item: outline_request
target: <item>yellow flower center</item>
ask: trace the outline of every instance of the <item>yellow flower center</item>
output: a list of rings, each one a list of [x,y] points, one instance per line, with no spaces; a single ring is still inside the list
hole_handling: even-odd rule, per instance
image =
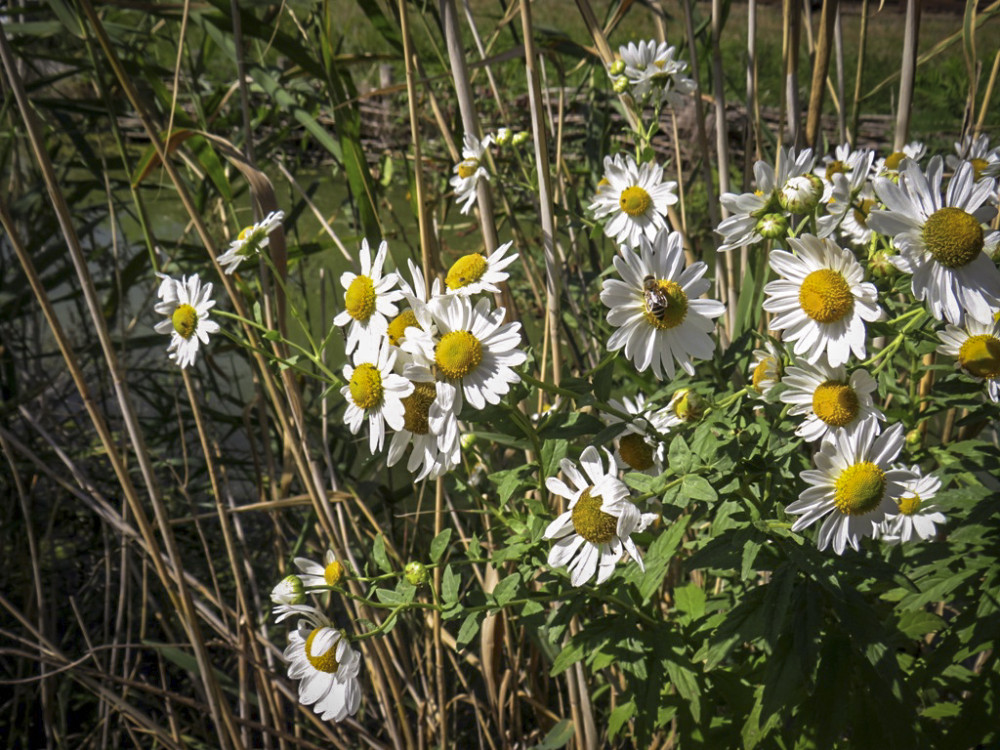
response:
[[[990,334],[971,335],[961,346],[958,355],[958,359],[960,366],[973,375],[980,378],[991,379],[1000,377],[1000,339]]]
[[[243,241],[247,240],[252,233],[254,229],[253,225],[243,228],[238,236],[238,241]]]
[[[914,515],[921,506],[921,499],[917,493],[911,493],[913,494],[904,496],[899,499],[899,513],[906,515]]]
[[[648,322],[654,327],[661,330],[671,329],[680,325],[685,319],[688,307],[688,298],[682,287],[676,282],[662,279],[656,281],[656,288],[651,291],[666,299],[668,303],[665,309],[660,305],[654,305],[656,314],[650,310],[649,301],[645,290],[643,294],[643,301],[645,316]]]
[[[365,322],[369,319],[376,308],[376,296],[372,280],[368,276],[358,275],[350,284],[345,295],[345,302],[346,308],[351,317],[360,322]]]
[[[875,206],[875,199],[865,199],[856,205],[853,212],[853,216],[856,222],[862,227],[867,228],[868,217],[872,208]]]
[[[836,427],[843,427],[851,423],[856,417],[859,411],[859,400],[856,393],[848,384],[836,381],[830,380],[819,385],[814,392],[812,402],[813,411],[823,421],[829,425]]]
[[[646,471],[654,465],[653,456],[653,449],[640,434],[629,433],[620,438],[619,445],[619,452],[623,461],[633,469],[639,471]]]
[[[599,189],[608,185],[610,185],[610,181],[605,177],[603,177],[598,181],[597,185],[598,189]]]
[[[876,509],[882,501],[886,486],[886,475],[880,467],[870,462],[862,462],[848,467],[837,478],[834,488],[834,505],[837,510],[846,515],[864,515]]]
[[[582,494],[573,508],[571,518],[575,531],[586,540],[594,544],[604,544],[609,542],[615,537],[617,528],[617,518],[601,510],[602,501],[600,497],[591,497],[590,492],[591,487]]]
[[[325,567],[324,572],[324,579],[327,585],[332,586],[336,586],[344,576],[344,566],[338,561],[334,560]]]
[[[647,191],[641,187],[637,186],[631,186],[622,191],[620,198],[620,206],[623,212],[630,216],[634,217],[646,214],[652,206],[652,201],[651,197]]]
[[[478,160],[470,159],[459,163],[456,167],[457,174],[462,179],[467,179],[474,176],[479,166]]]
[[[898,151],[890,154],[885,160],[884,165],[886,169],[894,171],[898,169],[899,165],[903,159],[907,158],[907,156],[904,152]]]
[[[415,314],[411,309],[407,309],[395,317],[389,324],[387,328],[387,335],[391,344],[398,346],[400,341],[405,337],[405,330],[409,327],[420,327],[417,321]]]
[[[812,319],[821,323],[832,323],[840,320],[852,311],[854,300],[850,287],[842,274],[831,269],[824,268],[811,273],[803,280],[799,294],[799,300],[802,310]]]
[[[364,410],[372,409],[381,403],[383,395],[382,377],[379,369],[369,363],[362,363],[355,369],[350,380],[349,387],[352,399],[357,406]]]
[[[198,320],[198,315],[194,307],[188,304],[181,304],[174,311],[172,317],[172,323],[175,330],[182,338],[189,339],[195,332]]]
[[[469,331],[462,330],[447,333],[442,337],[435,350],[435,362],[441,373],[450,379],[460,379],[470,374],[481,363],[483,354],[481,342]]]
[[[469,254],[460,258],[451,266],[444,282],[448,288],[453,290],[466,286],[479,280],[488,268],[487,260],[480,254]]]
[[[424,435],[428,434],[428,417],[429,409],[436,397],[436,390],[433,383],[423,382],[414,382],[414,392],[401,400],[404,407],[404,428],[414,434]]]
[[[922,237],[928,250],[936,261],[948,268],[956,269],[966,265],[978,257],[984,246],[984,237],[982,227],[975,217],[961,209],[953,207],[946,207],[936,211],[926,220],[922,232]]]
[[[336,673],[339,667],[335,654],[337,649],[335,644],[325,653],[319,656],[314,656],[311,651],[312,645],[316,635],[328,628],[315,628],[308,636],[305,643],[305,655],[312,666],[319,671],[331,674]]]
[[[974,174],[974,180],[979,181],[983,176],[983,172],[988,165],[988,161],[981,158],[972,158],[970,161],[973,166]]]
[[[771,380],[776,380],[777,368],[778,364],[774,357],[765,357],[754,369],[752,375],[752,386],[759,393],[763,393],[765,382]]]
[[[834,174],[844,174],[847,172],[847,168],[844,162],[840,160],[833,160],[827,166],[825,172],[825,177],[828,182],[832,182]]]

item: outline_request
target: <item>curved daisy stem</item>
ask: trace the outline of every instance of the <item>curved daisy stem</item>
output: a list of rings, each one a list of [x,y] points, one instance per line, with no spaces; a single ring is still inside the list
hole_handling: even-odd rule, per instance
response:
[[[307,322],[299,309],[293,302],[293,297],[289,292],[282,274],[278,272],[278,270],[272,258],[266,253],[261,253],[265,263],[272,272],[272,276],[284,295],[285,300],[292,315],[299,324],[300,328],[314,352],[318,357],[320,351],[309,331]]]
[[[892,357],[906,339],[909,331],[926,320],[926,311],[922,307],[906,313],[895,320],[899,321],[911,318],[890,343],[870,358],[861,364],[861,367],[869,366],[881,360],[877,366],[872,370],[871,375],[875,375],[891,361]]]

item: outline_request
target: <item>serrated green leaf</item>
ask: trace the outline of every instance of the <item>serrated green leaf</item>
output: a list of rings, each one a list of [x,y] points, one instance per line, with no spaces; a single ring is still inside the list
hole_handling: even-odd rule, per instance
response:
[[[960,715],[962,711],[961,704],[953,702],[942,702],[929,707],[921,711],[921,715],[927,718],[934,719],[940,719],[952,717]]]
[[[549,675],[554,676],[560,674],[578,661],[584,657],[584,648],[582,644],[575,642],[571,642],[565,647],[560,652],[555,659]]]
[[[497,605],[502,607],[513,598],[517,591],[521,580],[521,574],[515,572],[514,574],[504,577],[497,585],[492,593]]]
[[[689,500],[698,500],[710,502],[715,502],[718,498],[716,491],[704,477],[697,475],[686,475],[683,480],[680,492],[682,496],[686,496]]]
[[[376,597],[381,603],[393,605],[404,604],[407,600],[403,595],[396,591],[382,588],[377,588],[375,592]]]
[[[686,700],[695,722],[700,721],[700,695],[695,674],[690,670],[669,659],[665,661],[666,669],[672,683],[680,696]]]
[[[671,442],[668,451],[668,463],[673,471],[678,474],[686,474],[692,469],[694,462],[694,456],[683,437],[677,436]]]
[[[440,561],[449,543],[452,532],[452,528],[446,528],[433,539],[430,546],[430,558],[432,562],[436,563]]]
[[[707,597],[703,589],[693,584],[685,585],[674,589],[674,603],[677,610],[686,614],[692,619],[698,619],[704,615]]]
[[[469,644],[479,631],[482,612],[471,612],[464,620],[460,628],[456,639],[457,643],[460,648],[464,647]]]
[[[460,585],[460,578],[454,571],[451,565],[447,565],[442,576],[442,588],[441,593],[444,604],[452,604],[457,603]]]
[[[541,459],[542,475],[547,478],[556,474],[559,470],[559,463],[562,458],[566,457],[568,448],[568,441],[561,439],[547,440],[542,446],[541,453]]]
[[[552,728],[546,735],[542,742],[534,747],[533,750],[557,750],[565,746],[574,735],[574,725],[572,721],[568,719],[563,719]]]
[[[741,579],[746,580],[750,578],[752,573],[756,574],[753,565],[763,544],[754,540],[748,540],[743,549],[741,567]]]
[[[614,738],[625,724],[634,714],[636,710],[636,704],[633,699],[627,702],[619,705],[611,712],[608,721],[608,734],[610,739]]]

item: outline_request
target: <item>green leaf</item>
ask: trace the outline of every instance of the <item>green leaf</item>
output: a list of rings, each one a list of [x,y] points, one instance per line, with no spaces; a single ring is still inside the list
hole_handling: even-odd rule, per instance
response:
[[[435,563],[439,562],[448,546],[452,532],[452,528],[446,528],[433,539],[430,546],[430,560]]]
[[[718,500],[718,495],[707,479],[698,475],[686,475],[683,480],[680,492],[682,496],[686,496],[690,500],[700,500],[710,502],[714,502]]]
[[[633,699],[627,702],[619,705],[611,712],[608,721],[608,734],[610,739],[614,738],[629,719],[635,714],[636,708],[636,704]]]
[[[504,578],[499,582],[492,593],[497,605],[502,607],[513,598],[517,591],[521,580],[521,574],[515,573]]]
[[[380,533],[375,539],[372,550],[373,559],[380,569],[384,572],[388,573],[393,571],[387,555],[383,536]]]
[[[559,463],[562,458],[566,457],[568,446],[568,441],[560,439],[546,441],[542,446],[541,455],[542,476],[547,478],[556,474],[559,469]]]
[[[664,662],[672,683],[680,696],[686,700],[695,722],[700,721],[700,695],[695,674],[690,670],[669,659]]]
[[[668,451],[668,463],[675,473],[680,474],[686,474],[692,469],[694,462],[694,457],[689,447],[682,437],[678,436],[671,441]]]
[[[458,596],[460,584],[460,577],[454,571],[451,565],[447,565],[443,573],[441,594],[444,604],[453,604],[458,602]]]
[[[918,610],[900,614],[898,628],[908,637],[914,639],[921,638],[927,634],[940,630],[945,624],[943,619],[934,613],[924,610]]]
[[[496,484],[501,508],[505,506],[512,496],[524,490],[534,488],[535,484],[531,476],[537,468],[536,463],[528,463],[513,469],[494,472],[490,475],[490,479]]]
[[[681,543],[692,517],[686,514],[676,521],[665,531],[659,535],[649,548],[644,557],[645,571],[639,583],[639,591],[644,603],[648,602],[650,598],[660,587],[666,574],[671,559]]]
[[[550,673],[551,676],[555,676],[561,673],[578,661],[584,657],[584,648],[581,643],[571,642],[558,654],[553,663]]]
[[[572,721],[568,719],[563,719],[550,730],[540,744],[534,746],[533,750],[556,750],[565,746],[574,735],[574,726]]]
[[[741,572],[741,579],[746,580],[751,577],[751,574],[756,574],[753,565],[763,544],[754,540],[748,540],[744,547],[742,555]]]
[[[701,617],[705,614],[706,595],[703,589],[693,584],[685,585],[674,589],[674,603],[677,610],[686,614],[692,619],[696,619]]]
[[[483,612],[471,612],[464,620],[459,630],[456,641],[459,647],[464,647],[469,644],[478,632],[480,627],[480,618]]]
[[[961,704],[953,702],[944,702],[936,704],[925,709],[921,713],[922,716],[932,719],[940,719],[952,717],[960,715],[962,710]]]
[[[406,597],[398,592],[390,589],[378,588],[375,592],[376,597],[381,603],[393,605],[401,604],[405,604],[407,601]]]

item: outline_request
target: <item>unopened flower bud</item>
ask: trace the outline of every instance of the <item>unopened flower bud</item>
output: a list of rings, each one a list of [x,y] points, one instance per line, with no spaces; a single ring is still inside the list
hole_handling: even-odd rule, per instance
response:
[[[417,561],[411,561],[404,567],[404,577],[407,582],[414,586],[420,586],[426,584],[429,579],[429,571],[425,565]]]
[[[673,410],[677,417],[688,422],[696,420],[701,416],[702,406],[700,397],[693,391],[684,387],[674,394],[671,400]]]
[[[792,213],[799,214],[809,213],[815,209],[823,194],[824,187],[823,182],[818,176],[812,173],[790,178],[785,183],[779,191],[778,200],[782,208]]]
[[[271,600],[274,604],[281,605],[295,605],[304,603],[305,599],[305,591],[303,581],[296,575],[292,574],[287,576],[272,589],[271,596]]]
[[[906,446],[912,449],[917,448],[922,444],[923,438],[923,434],[919,428],[914,428],[907,433],[905,439]]]
[[[460,443],[463,450],[469,450],[476,442],[476,437],[475,433],[463,433],[460,438]]]
[[[515,134],[514,134],[511,141],[514,146],[518,146],[522,144],[529,139],[530,135],[527,131],[521,131]]]
[[[609,67],[609,71],[610,75],[615,76],[620,76],[626,70],[626,65],[623,60],[617,58]]]
[[[494,141],[498,146],[506,146],[511,142],[513,135],[509,128],[505,127],[500,127],[497,132]]]
[[[627,77],[621,76],[614,79],[613,84],[613,90],[619,94],[626,93],[629,89],[630,83]]]
[[[772,240],[782,238],[787,235],[788,225],[787,217],[783,214],[779,213],[767,213],[758,220],[756,230],[763,238]]]
[[[891,263],[889,254],[883,250],[879,250],[869,258],[869,266],[871,274],[877,278],[888,278],[898,271],[896,267]]]

